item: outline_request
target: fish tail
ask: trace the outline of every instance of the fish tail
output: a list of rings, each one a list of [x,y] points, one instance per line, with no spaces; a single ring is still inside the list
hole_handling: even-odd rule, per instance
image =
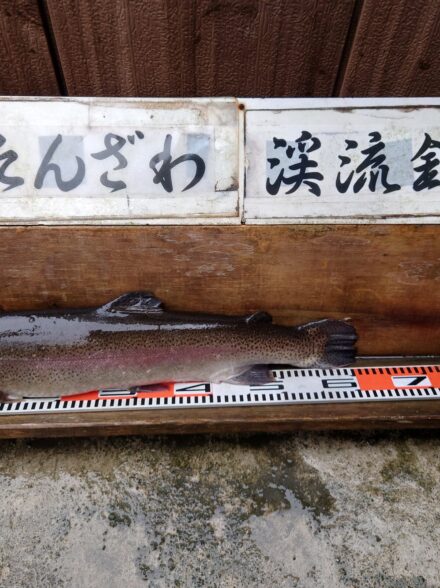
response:
[[[320,321],[315,321],[299,327],[299,331],[306,331],[317,348],[318,354],[316,362],[316,367],[340,367],[350,365],[355,361],[356,355],[356,342],[358,338],[356,330],[352,325],[345,321],[341,320],[324,319]]]

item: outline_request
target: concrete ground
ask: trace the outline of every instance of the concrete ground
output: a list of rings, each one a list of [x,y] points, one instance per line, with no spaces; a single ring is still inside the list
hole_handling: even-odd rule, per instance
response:
[[[103,440],[78,440],[1,442],[0,473],[0,587],[9,587],[221,587],[429,588],[440,586],[440,435],[392,433],[367,436],[351,434],[307,434],[219,439],[204,437],[152,439],[126,438]]]

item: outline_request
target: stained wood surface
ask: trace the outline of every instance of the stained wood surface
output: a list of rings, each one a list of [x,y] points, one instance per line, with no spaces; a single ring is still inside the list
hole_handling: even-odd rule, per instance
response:
[[[440,3],[435,0],[364,0],[355,34],[352,41],[340,92],[340,96],[440,96]]]
[[[289,432],[301,430],[364,430],[397,429],[434,429],[440,427],[440,400],[424,400],[422,401],[374,402],[363,404],[358,403],[309,405],[288,405],[273,407],[259,407],[147,410],[108,411],[81,413],[0,416],[0,438],[65,437],[124,435],[212,433],[216,434],[266,432]]]
[[[5,0],[0,0],[0,95],[58,95],[59,91],[54,69],[51,58],[41,15],[36,0],[16,0],[12,2]]]
[[[355,2],[351,0],[332,2],[325,0],[220,0],[159,0],[122,2],[113,0],[47,0],[48,10],[69,95],[126,96],[328,96],[332,93]]]
[[[140,0],[17,0],[11,3],[4,0],[0,3],[1,48],[0,95],[57,95],[61,91],[71,95],[144,96],[213,96],[218,95],[253,96],[438,96],[440,92],[439,62],[440,48],[440,4],[434,0],[336,0],[270,0],[151,0],[147,2]]]
[[[359,353],[368,355],[399,354],[407,355],[434,354],[439,353],[440,331],[440,297],[438,293],[440,273],[440,241],[437,227],[428,225],[336,226],[309,225],[305,226],[227,226],[65,227],[0,228],[0,305],[5,310],[59,307],[97,306],[129,290],[150,290],[163,299],[168,308],[190,311],[219,312],[229,314],[250,312],[261,309],[272,313],[277,323],[294,324],[325,317],[351,317],[360,334]]]

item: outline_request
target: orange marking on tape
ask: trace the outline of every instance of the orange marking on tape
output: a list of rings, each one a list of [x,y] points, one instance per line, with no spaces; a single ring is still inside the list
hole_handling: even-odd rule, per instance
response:
[[[92,400],[98,400],[99,398],[99,392],[97,391],[91,391],[89,392],[81,393],[72,395],[68,395],[60,396],[60,400],[65,401],[77,401],[81,400],[85,401]]]
[[[391,373],[381,373],[377,370],[372,371],[372,368],[362,369],[355,368],[353,371],[356,377],[361,390],[373,390],[406,389],[440,387],[440,373],[429,367],[409,366],[402,368],[388,368]],[[386,368],[381,368],[385,371]]]
[[[142,391],[142,386],[138,387],[141,388],[136,393],[132,393],[128,390],[125,392],[121,390],[119,395],[116,391],[113,394],[111,390],[99,390],[70,395],[61,396],[59,400],[66,401],[72,401],[105,400],[114,400],[134,398],[165,398],[174,396],[173,384],[161,384],[157,390],[148,390]],[[166,385],[166,390],[162,389]]]

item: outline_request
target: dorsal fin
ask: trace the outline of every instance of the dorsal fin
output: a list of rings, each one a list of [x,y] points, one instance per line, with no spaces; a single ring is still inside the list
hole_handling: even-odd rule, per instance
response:
[[[269,313],[262,311],[258,311],[253,313],[245,318],[245,323],[250,324],[261,322],[272,322],[272,317]]]
[[[130,292],[119,297],[111,301],[98,309],[99,311],[104,312],[140,313],[157,314],[163,312],[163,305],[162,301],[149,292]]]

